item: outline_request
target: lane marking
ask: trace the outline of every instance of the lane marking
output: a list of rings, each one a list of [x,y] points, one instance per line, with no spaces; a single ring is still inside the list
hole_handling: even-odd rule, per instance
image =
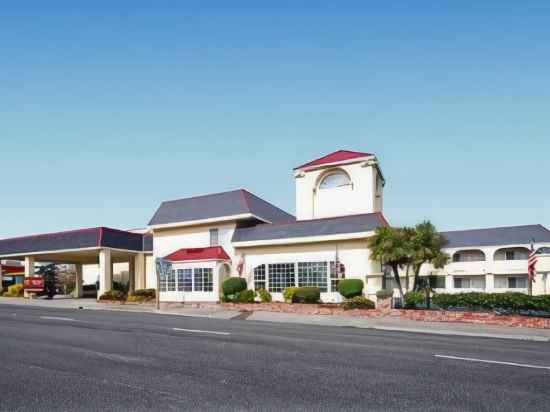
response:
[[[230,335],[230,333],[228,332],[213,331],[201,330],[188,329],[178,328],[171,328],[175,331],[178,331],[194,333],[217,334],[215,335]]]
[[[538,369],[550,370],[550,366],[533,365],[511,362],[506,362],[490,360],[462,357],[447,355],[443,355],[435,354],[434,357],[441,358],[457,360],[462,360],[472,362],[476,362],[493,364],[497,364],[511,366]]]
[[[40,316],[41,319],[50,320],[70,321],[75,321],[75,319],[71,318],[64,317],[46,316]]]

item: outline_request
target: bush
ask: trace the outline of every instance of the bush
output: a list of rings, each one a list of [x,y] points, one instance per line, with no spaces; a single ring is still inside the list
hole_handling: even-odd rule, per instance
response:
[[[130,302],[145,302],[149,301],[154,300],[156,296],[156,292],[155,289],[139,289],[141,290],[137,290],[132,294],[131,294],[127,297],[127,301]]]
[[[355,297],[348,299],[342,303],[342,307],[346,310],[357,309],[374,309],[375,307],[375,303],[369,299],[363,296],[355,296]]]
[[[99,300],[107,300],[120,301],[124,301],[126,297],[124,293],[120,291],[114,290],[109,290],[99,297]]]
[[[343,279],[338,282],[338,291],[344,298],[349,299],[357,296],[361,296],[363,291],[364,284],[362,280],[358,279]]]
[[[293,297],[296,292],[299,289],[296,287],[288,287],[283,290],[283,295],[284,301],[288,303],[292,303],[293,301]]]
[[[272,302],[272,297],[270,293],[265,289],[260,289],[256,292],[259,297],[262,303],[268,303]]]
[[[254,290],[244,290],[234,295],[235,297],[232,302],[241,303],[254,303],[256,294]]]
[[[376,292],[376,295],[377,299],[385,299],[393,297],[393,290],[384,289]]]
[[[466,293],[448,294],[450,293],[439,293],[434,295],[432,300],[434,304],[443,309],[458,309],[456,308],[471,310],[493,310],[517,313],[521,311],[543,311],[550,312],[550,295],[531,296],[518,292],[494,293],[470,292]]]
[[[417,292],[409,291],[411,292],[407,292],[404,296],[404,304],[405,308],[410,309],[414,309],[422,306],[425,305],[425,293],[423,292]]]
[[[320,289],[316,287],[301,287],[297,289],[292,298],[292,303],[309,303],[307,304],[318,303],[320,300]]]
[[[24,288],[22,284],[16,284],[9,286],[7,292],[3,292],[3,296],[8,297],[22,297],[24,294]]]
[[[231,277],[227,279],[222,283],[222,290],[225,297],[229,297],[247,289],[247,284],[244,278],[235,277]]]

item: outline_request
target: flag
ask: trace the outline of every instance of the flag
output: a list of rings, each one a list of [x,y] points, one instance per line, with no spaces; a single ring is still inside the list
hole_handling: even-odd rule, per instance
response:
[[[239,276],[241,276],[243,271],[245,262],[245,258],[244,254],[242,254],[239,261],[237,265],[237,269]]]
[[[538,261],[536,253],[533,242],[531,244],[531,249],[528,260],[528,278],[530,282],[534,282],[535,281],[536,269],[536,265]]]

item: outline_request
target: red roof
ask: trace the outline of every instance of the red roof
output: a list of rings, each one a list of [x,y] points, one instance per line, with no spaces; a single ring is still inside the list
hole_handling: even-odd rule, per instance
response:
[[[15,274],[24,273],[24,266],[13,266],[3,265],[1,267],[2,269],[2,273],[7,274]]]
[[[294,170],[307,167],[338,162],[369,156],[372,156],[372,154],[363,152],[359,152],[344,150],[339,150],[309,162],[300,166],[294,168]]]
[[[203,260],[230,260],[230,258],[221,245],[216,247],[196,248],[186,248],[180,249],[172,253],[164,258],[171,261],[180,261]]]

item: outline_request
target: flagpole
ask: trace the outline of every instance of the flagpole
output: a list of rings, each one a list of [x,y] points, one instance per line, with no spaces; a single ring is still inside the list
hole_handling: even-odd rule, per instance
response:
[[[534,265],[532,266],[531,261],[532,257],[535,253],[534,242],[535,244],[535,240],[536,239],[532,238],[531,245],[531,250],[529,255],[528,266],[528,295],[532,297],[533,291],[533,284],[534,278],[536,275],[536,269]]]

